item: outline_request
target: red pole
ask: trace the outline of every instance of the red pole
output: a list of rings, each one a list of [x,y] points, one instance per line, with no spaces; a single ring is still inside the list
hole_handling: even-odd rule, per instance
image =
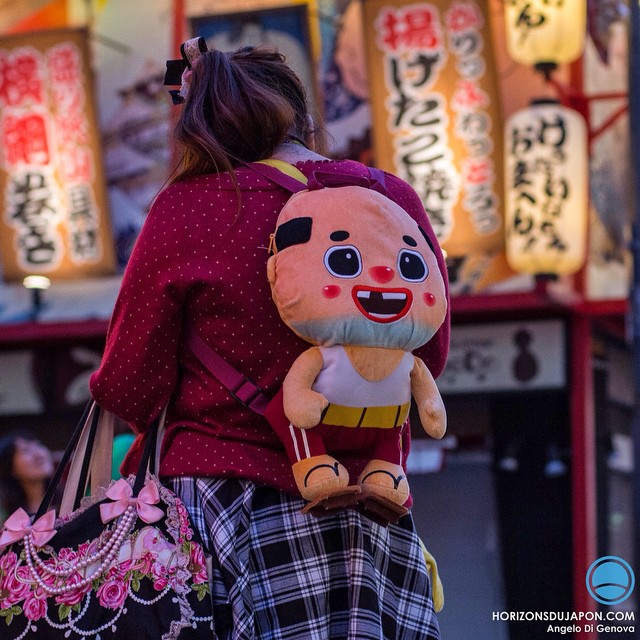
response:
[[[186,34],[185,0],[173,0],[173,14],[172,43],[171,52],[169,58],[174,59],[180,57],[180,45],[187,39]],[[173,173],[175,168],[178,166],[180,159],[179,154],[173,139],[173,130],[178,120],[180,112],[180,108],[173,105],[170,118],[172,125],[169,136],[169,144],[171,151],[171,160],[170,173]]]
[[[596,603],[590,596],[586,588],[586,574],[589,567],[596,558],[597,546],[595,443],[595,429],[592,366],[591,322],[588,315],[574,313],[570,321],[570,369],[572,378],[570,384],[571,433],[572,447],[572,501],[573,553],[573,603],[575,612],[587,612],[596,611]],[[595,640],[598,635],[594,632],[587,632],[583,630],[575,635],[575,640]]]
[[[177,58],[179,55],[179,50],[180,46],[186,39],[186,24],[184,4],[184,0],[173,0],[173,28],[172,51],[172,56]]]

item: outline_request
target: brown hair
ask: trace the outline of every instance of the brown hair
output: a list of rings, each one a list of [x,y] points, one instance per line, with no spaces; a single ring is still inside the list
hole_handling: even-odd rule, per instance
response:
[[[308,134],[309,121],[306,92],[299,78],[285,62],[285,57],[272,48],[262,47],[245,47],[232,52],[210,51],[203,53],[194,64],[187,96],[182,113],[175,130],[175,138],[183,149],[181,164],[171,183],[196,175],[228,171],[234,176],[233,170],[241,164],[268,158],[285,138],[292,135],[304,140]]]

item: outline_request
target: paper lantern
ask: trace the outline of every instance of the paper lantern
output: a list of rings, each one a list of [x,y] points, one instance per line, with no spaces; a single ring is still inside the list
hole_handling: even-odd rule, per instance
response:
[[[573,61],[581,56],[584,46],[586,30],[586,0],[505,0],[504,4],[507,47],[509,53],[514,60],[522,64],[535,65],[543,68]]]
[[[513,114],[505,124],[505,223],[507,260],[515,271],[535,275],[569,275],[579,270],[585,262],[588,212],[588,169],[587,126],[582,116],[552,100],[537,100],[529,107]]]

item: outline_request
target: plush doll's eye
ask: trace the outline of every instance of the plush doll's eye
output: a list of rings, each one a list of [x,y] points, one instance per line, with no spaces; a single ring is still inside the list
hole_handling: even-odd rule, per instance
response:
[[[354,246],[349,245],[333,246],[325,252],[324,263],[328,271],[333,275],[342,278],[350,278],[358,276],[362,270],[362,262],[360,254]]]
[[[410,282],[423,282],[429,274],[429,270],[422,256],[417,252],[406,250],[401,250],[398,256],[398,270],[402,278]]]

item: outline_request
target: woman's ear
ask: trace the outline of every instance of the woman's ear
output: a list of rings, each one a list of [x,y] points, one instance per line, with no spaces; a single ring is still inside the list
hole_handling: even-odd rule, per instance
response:
[[[309,150],[315,150],[316,145],[315,140],[315,125],[312,116],[309,114],[306,115],[307,127],[307,131],[305,139],[305,144]]]

